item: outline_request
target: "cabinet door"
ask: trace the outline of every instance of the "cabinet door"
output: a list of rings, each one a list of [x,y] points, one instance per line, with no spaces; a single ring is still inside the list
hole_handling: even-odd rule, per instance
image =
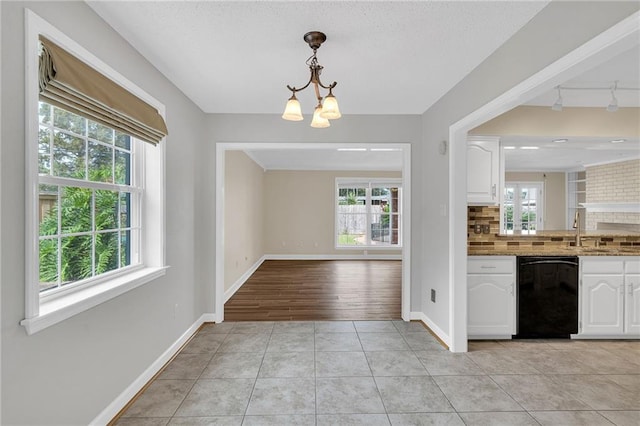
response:
[[[623,275],[583,275],[582,280],[582,299],[581,306],[582,310],[581,333],[595,335],[619,335],[623,333],[623,306],[624,294]]]
[[[473,336],[492,335],[510,335],[515,334],[515,310],[514,279],[513,275],[488,275],[469,275],[467,280],[468,286],[468,334]]]
[[[468,202],[475,203],[489,203],[494,204],[498,202],[499,178],[499,142],[493,140],[489,141],[468,141],[467,160],[468,168],[467,182]]]
[[[638,338],[640,338],[640,274],[627,274],[625,277],[625,288],[626,292],[625,297],[625,334],[634,335]]]

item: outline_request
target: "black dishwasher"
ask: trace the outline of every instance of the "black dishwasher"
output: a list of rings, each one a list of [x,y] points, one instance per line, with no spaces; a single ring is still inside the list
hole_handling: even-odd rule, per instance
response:
[[[578,332],[578,257],[538,256],[520,256],[516,259],[518,264],[517,275],[518,289],[517,296],[518,302],[517,306],[518,330],[515,338],[567,338]]]

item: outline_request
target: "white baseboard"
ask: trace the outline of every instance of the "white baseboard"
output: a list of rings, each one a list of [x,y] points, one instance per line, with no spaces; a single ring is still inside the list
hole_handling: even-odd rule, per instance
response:
[[[372,260],[402,260],[402,255],[388,254],[267,254],[263,257],[267,260]]]
[[[266,259],[266,256],[262,256],[240,277],[236,281],[229,289],[225,291],[224,298],[224,303],[226,303],[235,293],[249,278],[260,266]]]
[[[628,334],[630,335],[617,335],[613,334],[609,335],[595,335],[575,334],[571,334],[570,337],[577,340],[584,339],[605,339],[622,340],[626,340],[631,339],[635,340],[640,338],[640,336],[636,334],[637,335]]]
[[[194,322],[177,340],[136,379],[89,424],[92,425],[105,425],[109,423],[161,369],[177,352],[189,339],[198,329],[204,322],[211,322],[215,314],[203,314],[199,319]]]
[[[450,336],[446,333],[429,318],[425,314],[421,312],[411,312],[410,315],[411,320],[419,320],[423,322],[432,332],[436,334],[438,338],[444,342],[450,349],[451,345],[451,340]]]

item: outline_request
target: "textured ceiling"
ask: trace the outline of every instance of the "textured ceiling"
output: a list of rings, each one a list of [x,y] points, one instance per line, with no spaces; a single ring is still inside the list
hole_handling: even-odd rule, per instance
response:
[[[301,37],[311,29],[327,33],[327,40],[318,51],[319,63],[325,67],[322,76],[324,83],[339,82],[334,92],[339,101],[342,112],[348,114],[421,114],[516,32],[546,5],[547,1],[471,2],[450,1],[370,2],[354,1],[332,2],[319,1],[259,2],[235,1],[90,1],[89,5],[204,111],[210,113],[281,113],[290,94],[285,85],[302,86],[310,76],[304,61],[313,53]],[[311,113],[316,102],[311,88],[299,95],[305,114]]]

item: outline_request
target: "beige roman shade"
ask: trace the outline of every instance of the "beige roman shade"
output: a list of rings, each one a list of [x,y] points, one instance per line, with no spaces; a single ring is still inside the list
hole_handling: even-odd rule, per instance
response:
[[[168,134],[165,122],[156,109],[43,36],[40,36],[42,50],[39,61],[39,74],[40,100],[54,105],[125,133],[155,145]]]

